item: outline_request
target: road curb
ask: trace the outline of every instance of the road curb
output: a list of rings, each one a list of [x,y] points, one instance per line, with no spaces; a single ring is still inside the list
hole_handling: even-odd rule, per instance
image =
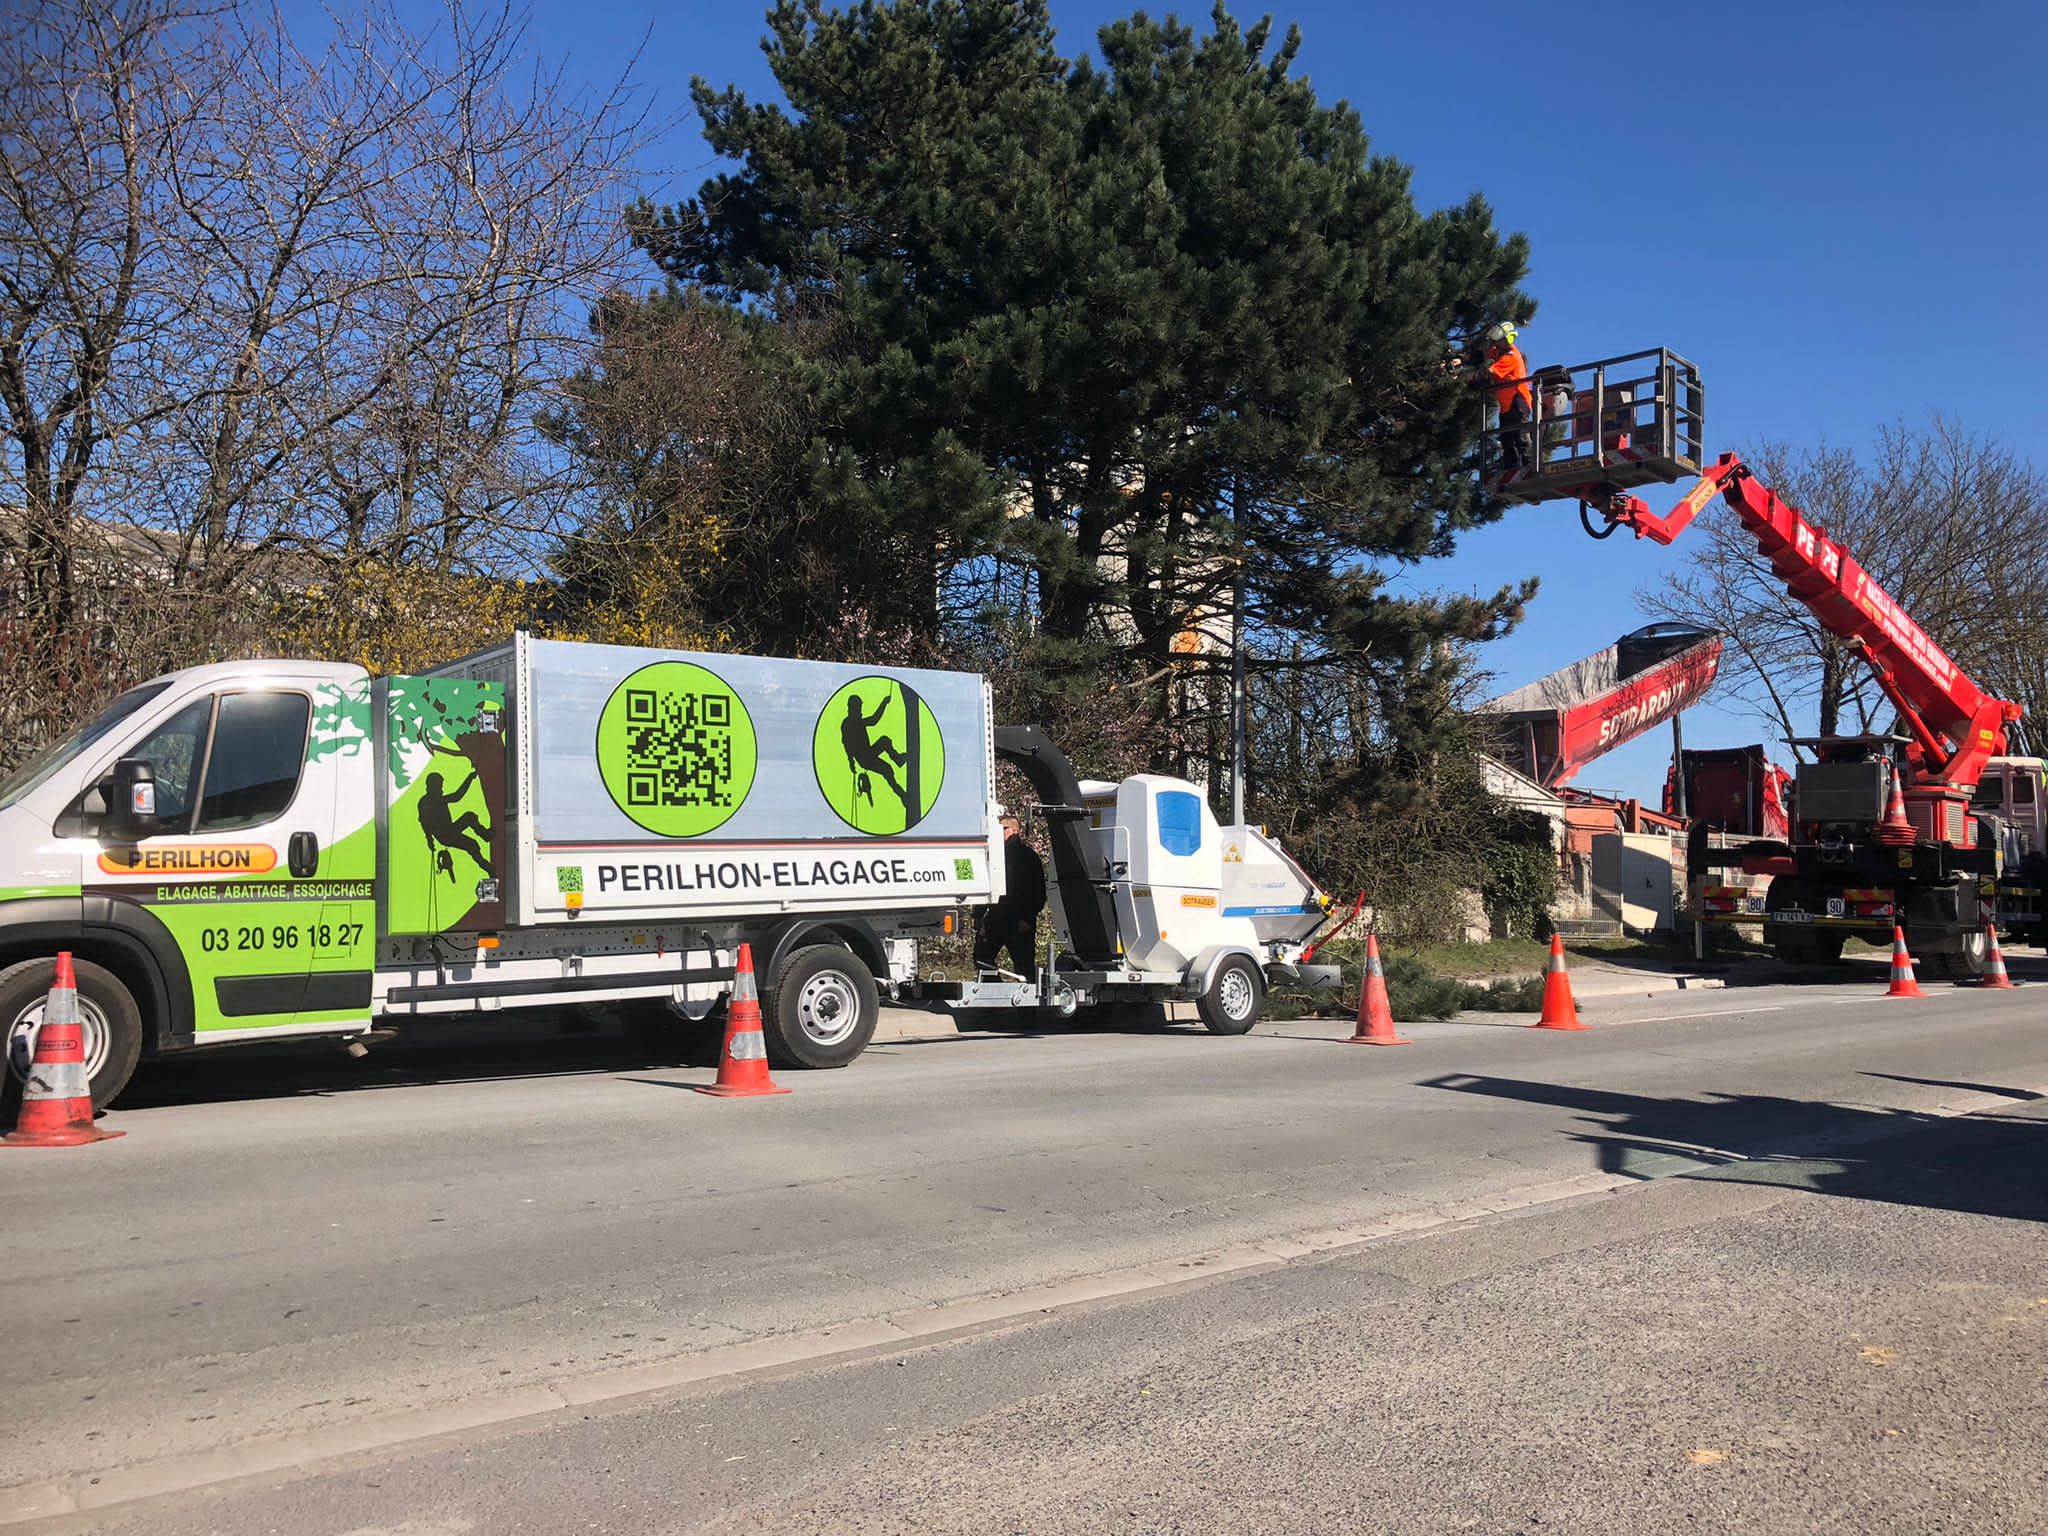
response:
[[[1597,998],[1647,996],[1680,991],[1725,989],[1727,984],[1724,977],[1689,974],[1615,978],[1583,978],[1575,970],[1572,974],[1574,995],[1582,999]]]
[[[869,1044],[876,1045],[958,1038],[961,1032],[950,1011],[934,1012],[885,1004],[880,1010],[876,1030]]]

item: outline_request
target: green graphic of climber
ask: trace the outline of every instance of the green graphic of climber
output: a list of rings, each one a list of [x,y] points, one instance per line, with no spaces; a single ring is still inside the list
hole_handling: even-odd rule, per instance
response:
[[[466,780],[451,794],[446,789],[446,778],[439,771],[428,774],[418,800],[418,822],[432,853],[435,870],[455,879],[452,852],[460,851],[471,859],[489,876],[496,876],[489,857],[490,830],[473,810],[455,817],[453,809],[477,782],[477,772],[473,769]],[[478,840],[480,847],[469,842],[472,836]]]
[[[857,831],[870,836],[898,835],[915,826],[933,811],[944,772],[944,745],[932,708],[907,682],[883,676],[859,677],[837,689],[820,711],[814,732],[813,764],[820,790],[836,815]]]

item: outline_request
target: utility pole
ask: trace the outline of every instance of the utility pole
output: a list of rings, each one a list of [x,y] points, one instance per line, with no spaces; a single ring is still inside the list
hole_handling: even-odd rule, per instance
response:
[[[1232,824],[1244,824],[1248,721],[1245,646],[1245,547],[1243,517],[1243,487],[1240,479],[1234,481],[1232,498],[1234,557],[1232,608],[1232,697],[1231,722],[1232,770]]]

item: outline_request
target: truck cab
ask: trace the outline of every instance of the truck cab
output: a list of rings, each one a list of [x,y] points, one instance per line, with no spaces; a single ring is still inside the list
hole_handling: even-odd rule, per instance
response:
[[[2001,933],[2023,942],[2042,942],[2048,931],[2043,918],[2043,888],[2048,885],[2048,761],[2036,756],[2010,755],[1990,758],[1977,785],[1971,809],[2001,854],[1997,889],[1997,910]]]
[[[2048,796],[2044,796],[2044,773],[2048,767],[2042,758],[2027,756],[2003,756],[1990,759],[1977,786],[1972,808],[1978,813],[1995,815],[2013,829],[2023,858],[2048,856]]]
[[[25,1061],[40,1021],[49,953],[70,948],[76,959],[87,1062],[97,1102],[124,1082],[140,1054],[210,1042],[368,1027],[375,924],[375,859],[367,675],[361,668],[327,663],[257,660],[189,668],[140,685],[31,758],[0,784],[0,1018],[12,1060]]]

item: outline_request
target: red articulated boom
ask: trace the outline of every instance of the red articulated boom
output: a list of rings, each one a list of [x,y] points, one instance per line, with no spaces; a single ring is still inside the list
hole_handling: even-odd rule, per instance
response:
[[[1703,473],[1698,483],[1668,516],[1656,516],[1640,498],[1622,494],[1608,502],[1608,519],[1666,546],[1671,544],[1717,491],[1729,504],[1792,594],[1802,599],[1828,631],[1850,643],[1863,657],[1913,737],[1906,754],[1915,786],[1973,789],[1988,759],[2006,751],[2006,726],[2022,716],[2018,704],[1991,697],[1950,658],[1849,554],[1760,481],[1736,454],[1724,454]]]
[[[1530,418],[1490,426],[1481,434],[1481,475],[1490,494],[1515,503],[1577,500],[1585,530],[1600,538],[1623,528],[1668,546],[1717,495],[1729,505],[1790,592],[1866,662],[1901,721],[1904,734],[1806,739],[1816,758],[1797,767],[1787,838],[1754,840],[1738,850],[1697,848],[1691,872],[1733,864],[1772,879],[1763,915],[1765,939],[1789,960],[1827,961],[1851,935],[1882,941],[1903,925],[1913,953],[1938,973],[1968,976],[1984,968],[1986,917],[1996,913],[2002,930],[2040,934],[2048,865],[2042,808],[2048,805],[2048,767],[2037,757],[2005,755],[2020,707],[1988,694],[1835,542],[1765,484],[1733,453],[1708,463],[1703,453],[1704,391],[1698,368],[1665,348],[1566,368],[1543,368],[1530,381],[1539,403]],[[1699,479],[1669,514],[1659,516],[1634,491],[1655,482],[1673,484],[1694,475]]]

